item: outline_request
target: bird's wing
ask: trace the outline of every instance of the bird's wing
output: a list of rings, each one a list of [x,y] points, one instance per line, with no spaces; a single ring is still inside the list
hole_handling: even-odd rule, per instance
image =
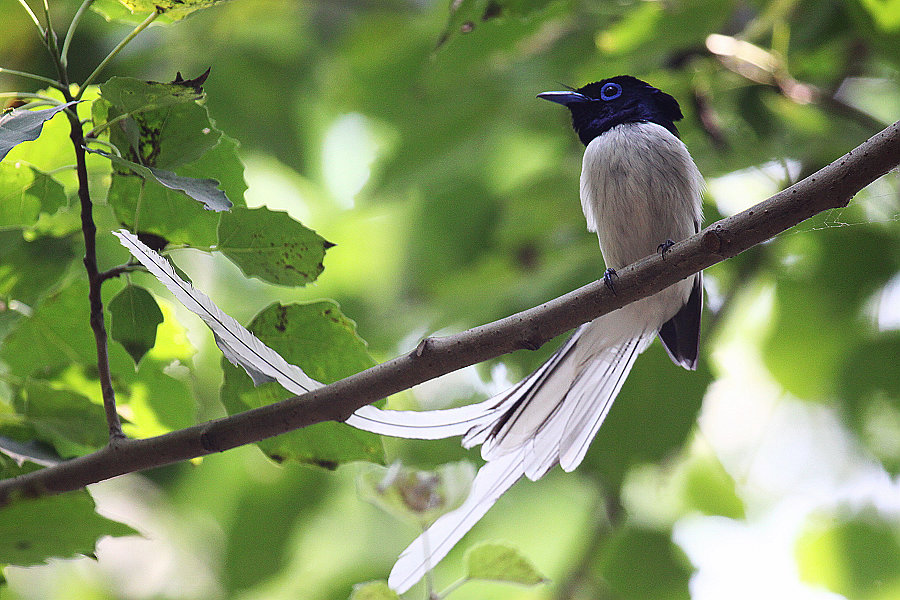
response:
[[[696,370],[699,351],[700,329],[703,297],[702,280],[702,272],[695,276],[689,298],[683,307],[670,319],[661,326],[659,336],[667,352],[674,363],[690,370]]]

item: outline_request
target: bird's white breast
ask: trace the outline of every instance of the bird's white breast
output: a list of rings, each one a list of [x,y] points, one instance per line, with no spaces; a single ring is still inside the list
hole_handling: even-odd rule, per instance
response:
[[[630,123],[615,127],[592,140],[585,150],[581,178],[581,202],[589,230],[597,232],[607,267],[620,268],[657,251],[659,245],[669,239],[677,241],[694,234],[701,217],[702,177],[683,143],[665,128],[653,123]]]
[[[601,250],[607,267],[618,269],[656,252],[660,244],[668,240],[679,241],[695,233],[701,221],[701,199],[703,180],[684,144],[664,127],[651,123],[630,123],[615,127],[592,140],[585,150],[581,180],[581,203],[590,230],[598,234]],[[604,320],[603,326],[590,328],[584,335],[586,341],[599,335],[607,340],[627,339],[643,332],[656,330],[682,307],[687,300],[693,285],[692,278],[677,283],[654,295],[635,302],[614,313],[615,318]],[[598,339],[584,344],[585,348],[608,343]]]

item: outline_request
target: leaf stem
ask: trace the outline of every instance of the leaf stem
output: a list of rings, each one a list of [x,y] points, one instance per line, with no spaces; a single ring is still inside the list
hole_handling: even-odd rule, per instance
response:
[[[36,27],[37,27],[39,34],[42,39],[46,39],[45,37],[46,33],[44,28],[41,24],[34,12],[25,0],[19,0],[19,2],[28,14]]]
[[[124,113],[115,117],[100,125],[96,126],[90,131],[88,133],[86,137],[91,138],[95,138],[106,129],[112,125],[129,117],[140,111],[134,111],[130,112]]]
[[[143,265],[136,263],[126,263],[99,273],[100,281],[105,281],[108,279],[119,277],[123,274],[136,271],[146,271],[146,269]]]
[[[28,106],[31,107],[36,104],[39,105],[45,103],[54,106],[65,104],[57,99],[51,98],[47,96],[35,93],[23,92],[0,92],[0,98],[31,98],[43,101],[39,103],[29,103]]]
[[[94,1],[95,0],[84,0],[74,16],[68,28],[60,54],[60,59],[63,65],[67,65],[67,57],[70,44],[79,23],[83,15]]]
[[[439,594],[435,595],[435,597],[441,600],[445,598],[470,580],[468,577],[461,577],[452,583],[448,586]]]
[[[79,100],[88,87],[96,78],[106,65],[129,43],[140,33],[145,29],[157,18],[162,14],[159,9],[155,9],[152,13],[115,47],[101,62],[85,80],[81,85],[78,94],[74,97]]]
[[[0,74],[6,74],[26,78],[43,83],[60,90],[65,88],[57,81],[53,79],[39,75],[31,73],[0,67]]]
[[[44,16],[46,24],[46,34],[49,34],[49,36],[54,36],[54,31],[52,25],[49,8],[48,0],[43,0],[43,8]]]
[[[108,148],[118,157],[122,157],[121,151],[113,144],[104,140],[88,135],[86,138],[86,144],[99,144]]]

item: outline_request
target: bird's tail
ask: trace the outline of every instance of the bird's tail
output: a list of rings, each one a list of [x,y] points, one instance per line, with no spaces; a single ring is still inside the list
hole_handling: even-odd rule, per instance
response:
[[[464,434],[463,446],[470,447],[480,444],[486,463],[477,473],[469,496],[462,506],[442,516],[404,551],[393,568],[389,580],[390,587],[400,593],[406,591],[441,560],[507,489],[523,476],[536,481],[558,463],[569,472],[580,464],[638,355],[645,349],[655,334],[642,333],[633,337],[609,339],[601,318],[583,326],[543,365],[507,392],[476,405],[439,411],[389,413],[394,411],[367,410],[350,424],[388,435],[429,439]]]

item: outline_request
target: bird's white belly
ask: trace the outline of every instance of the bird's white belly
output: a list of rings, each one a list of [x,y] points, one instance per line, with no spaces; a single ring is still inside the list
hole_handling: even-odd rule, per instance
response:
[[[664,127],[651,123],[631,123],[615,127],[594,139],[585,150],[581,179],[581,201],[589,230],[597,232],[606,267],[618,269],[656,252],[660,244],[668,240],[679,241],[695,233],[701,218],[702,178],[683,143]],[[674,315],[686,301],[691,291],[692,281],[688,278],[653,296],[634,303],[620,310],[630,313],[630,319],[618,311],[618,321],[629,328],[634,328],[639,320],[648,330],[657,328]]]
[[[694,234],[700,219],[700,201],[702,178],[683,143],[663,127],[652,123],[633,123],[617,126],[593,140],[585,150],[581,179],[581,203],[590,230],[597,232],[607,268],[620,268],[655,252],[660,244],[669,239],[677,241]]]

